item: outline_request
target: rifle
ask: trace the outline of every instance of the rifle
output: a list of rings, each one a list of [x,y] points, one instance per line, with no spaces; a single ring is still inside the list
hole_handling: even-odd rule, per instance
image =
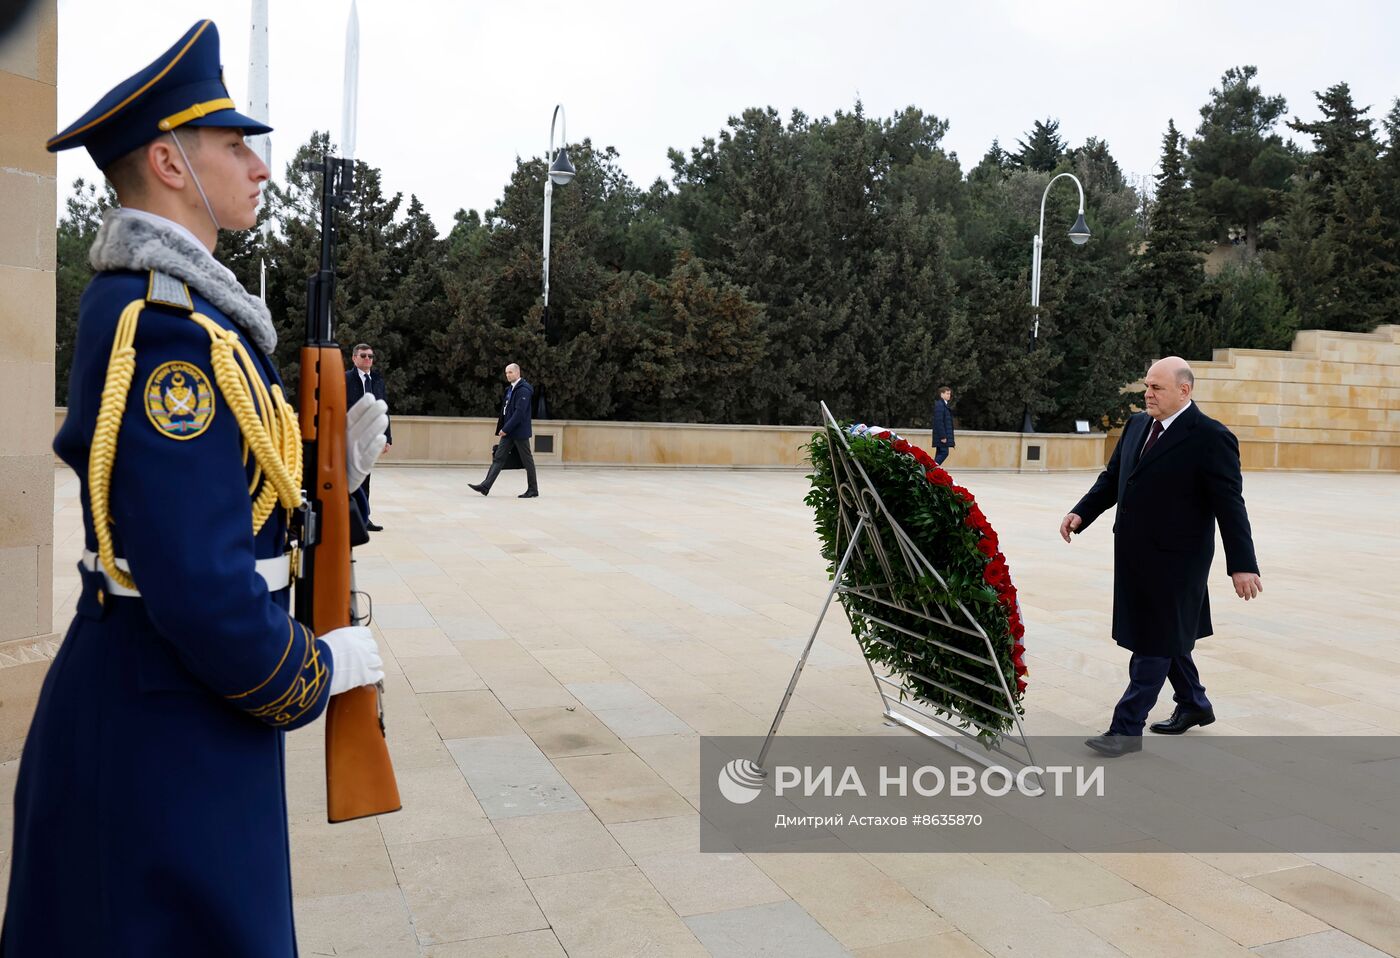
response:
[[[318,161],[305,161],[302,168],[321,175],[321,257],[318,272],[308,279],[307,340],[300,353],[299,416],[304,448],[304,472],[309,488],[300,531],[300,563],[295,599],[295,617],[318,635],[364,620],[355,613],[351,549],[352,524],[345,449],[347,403],[342,355],[333,330],[335,210],[346,205],[353,180],[353,160],[324,156]],[[399,810],[401,803],[385,737],[382,707],[382,687],[363,686],[332,697],[326,711],[326,771],[328,822],[334,823]]]

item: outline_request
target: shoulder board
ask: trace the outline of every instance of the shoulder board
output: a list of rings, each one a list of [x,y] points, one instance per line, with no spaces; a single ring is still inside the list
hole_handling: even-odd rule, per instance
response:
[[[169,307],[189,313],[195,311],[191,295],[184,282],[168,274],[155,270],[150,270],[146,298],[148,303]]]

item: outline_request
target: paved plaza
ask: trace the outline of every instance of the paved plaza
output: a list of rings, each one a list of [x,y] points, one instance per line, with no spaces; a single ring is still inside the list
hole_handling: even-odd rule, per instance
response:
[[[800,472],[544,468],[539,500],[518,500],[524,475],[506,472],[488,500],[466,489],[484,469],[382,468],[374,477],[374,516],[386,529],[356,555],[359,585],[374,597],[374,626],[386,658],[389,740],[406,808],[393,816],[326,825],[320,722],[288,738],[289,803],[299,938],[303,955],[459,958],[682,956],[912,956],[1361,958],[1400,953],[1400,855],[1148,854],[1150,846],[1092,855],[701,854],[698,850],[699,735],[763,735],[828,587]],[[1400,476],[1249,473],[1245,484],[1266,593],[1248,606],[1234,597],[1218,551],[1211,595],[1217,634],[1196,655],[1220,721],[1194,734],[1400,734]],[[1108,639],[1112,537],[1105,521],[1067,547],[1055,530],[1092,475],[960,474],[999,533],[1024,604],[1028,657],[1027,730],[1033,734],[1100,733],[1126,680],[1127,654]],[[869,674],[839,612],[828,617],[783,727],[783,735],[888,733]],[[71,615],[81,530],[75,477],[57,473],[55,619],[63,629]],[[0,793],[10,802],[16,762],[1,766]],[[9,850],[9,804],[0,838]],[[1170,714],[1168,693],[1152,719]]]

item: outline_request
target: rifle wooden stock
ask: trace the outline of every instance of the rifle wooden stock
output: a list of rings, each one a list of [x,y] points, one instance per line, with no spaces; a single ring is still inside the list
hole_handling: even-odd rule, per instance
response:
[[[347,408],[344,367],[338,346],[305,346],[301,351],[300,422],[303,439],[315,453],[306,460],[311,469],[309,497],[317,515],[318,539],[304,560],[311,566],[311,626],[317,635],[351,624],[351,562],[349,496],[346,468],[345,423]],[[400,810],[401,801],[385,738],[377,687],[363,686],[332,697],[326,711],[326,774],[328,821],[334,823]]]

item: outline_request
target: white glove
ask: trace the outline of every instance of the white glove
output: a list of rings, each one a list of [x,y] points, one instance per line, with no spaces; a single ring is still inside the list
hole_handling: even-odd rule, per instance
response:
[[[364,626],[349,626],[333,630],[319,638],[328,645],[333,657],[330,695],[334,696],[360,686],[375,684],[384,678],[383,665],[376,642],[369,628]]]
[[[366,393],[346,413],[346,447],[347,475],[350,493],[356,491],[363,483],[386,445],[386,432],[388,424],[387,403]]]

